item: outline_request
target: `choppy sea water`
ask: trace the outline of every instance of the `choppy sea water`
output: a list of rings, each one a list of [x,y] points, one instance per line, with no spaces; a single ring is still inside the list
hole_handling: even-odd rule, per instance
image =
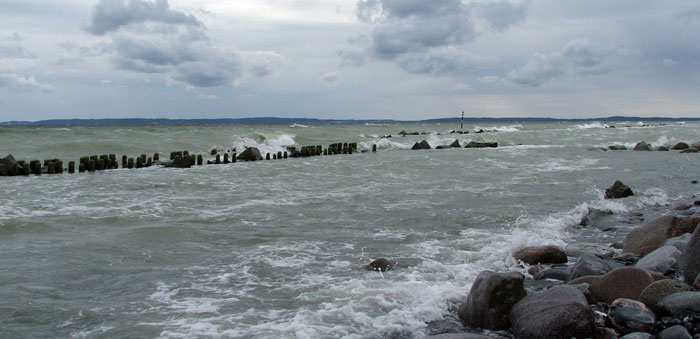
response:
[[[206,154],[211,148],[258,147],[263,153],[283,151],[285,146],[325,145],[336,142],[357,142],[362,150],[378,144],[378,153],[345,155],[200,166],[189,169],[151,168],[135,170],[122,169],[90,173],[0,178],[0,337],[16,338],[229,337],[262,338],[421,338],[434,332],[433,324],[453,319],[455,302],[466,295],[474,278],[482,269],[519,270],[510,253],[526,245],[552,244],[563,245],[583,239],[609,243],[620,239],[618,234],[593,227],[579,228],[579,220],[593,210],[609,210],[622,219],[634,211],[665,210],[673,201],[693,199],[700,191],[689,182],[700,177],[700,156],[670,152],[601,151],[597,148],[620,143],[630,148],[643,139],[653,145],[700,142],[700,123],[671,123],[642,126],[633,122],[606,129],[602,123],[541,123],[464,125],[472,134],[448,134],[458,126],[434,124],[375,124],[154,126],[36,128],[28,127],[0,128],[1,156],[11,152],[17,159],[61,158],[66,162],[91,154],[139,155],[184,150]],[[409,150],[413,143],[425,139],[433,146],[459,141],[498,141],[497,149]],[[616,201],[603,200],[603,190],[619,179],[634,189],[636,196]],[[362,266],[381,256],[397,262],[399,267],[389,272],[364,271]],[[401,130],[429,133],[421,136],[397,136]]]

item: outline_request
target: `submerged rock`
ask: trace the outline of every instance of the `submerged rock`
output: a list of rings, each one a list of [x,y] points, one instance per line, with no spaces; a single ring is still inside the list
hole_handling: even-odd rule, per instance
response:
[[[596,327],[593,313],[589,306],[583,293],[576,288],[571,286],[559,285],[544,291],[528,295],[514,305],[511,311],[510,318],[512,325],[512,331],[516,338],[582,338],[591,337]]]
[[[514,258],[530,265],[553,263],[551,264],[566,263],[568,260],[566,253],[559,247],[551,245],[546,245],[544,246],[538,246],[526,247],[513,254]]]
[[[609,149],[614,151],[625,150],[627,149],[627,147],[623,145],[612,145],[607,147],[609,148]]]
[[[604,194],[605,199],[616,199],[623,198],[634,195],[633,191],[627,186],[620,181],[616,181],[613,185],[605,190],[605,196]]]
[[[665,241],[670,238],[676,237],[683,234],[692,232],[700,221],[700,216],[693,216],[683,218],[667,215],[658,218],[642,226],[635,228],[625,237],[623,251],[633,253],[639,255],[643,255],[652,251],[659,247]]]
[[[684,142],[680,142],[671,147],[674,150],[684,150],[690,148],[688,144]]]
[[[652,150],[657,151],[669,151],[668,147],[661,145],[662,146],[657,146]]]
[[[393,269],[394,265],[392,262],[385,258],[379,258],[375,260],[374,260],[364,267],[366,270],[375,271],[385,272],[389,270]]]
[[[254,147],[247,147],[237,158],[238,160],[247,161],[252,161],[263,160],[262,154],[261,153],[258,148]]]
[[[471,141],[464,147],[467,148],[494,148],[498,147],[498,142],[481,142]]]
[[[507,273],[498,273],[491,271],[482,271],[477,277],[472,286],[467,299],[460,307],[458,311],[459,318],[468,326],[494,330],[510,328],[510,311],[514,304],[524,297],[526,293],[523,287],[524,278],[522,274],[513,272]]]
[[[416,142],[411,149],[413,150],[430,149],[432,148],[429,143],[425,140],[420,141],[422,142]]]
[[[634,148],[635,151],[651,151],[651,146],[647,143],[642,141],[642,142],[637,143]]]

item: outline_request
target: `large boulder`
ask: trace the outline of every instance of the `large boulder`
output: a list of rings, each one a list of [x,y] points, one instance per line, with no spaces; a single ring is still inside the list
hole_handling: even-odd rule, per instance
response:
[[[458,140],[456,140],[450,144],[449,147],[454,148],[461,148],[461,146]]]
[[[655,151],[669,151],[668,147],[667,147],[663,145],[659,145],[661,146],[657,146],[652,149]]]
[[[559,247],[551,245],[547,245],[543,246],[538,246],[526,247],[514,253],[513,256],[515,259],[523,261],[523,262],[531,265],[540,264],[550,264],[566,263],[568,260],[566,253]]]
[[[700,227],[696,227],[685,249],[684,262],[683,271],[684,269],[684,278],[686,283],[693,285],[697,277],[700,273]]]
[[[665,297],[672,294],[680,292],[689,291],[691,287],[681,281],[673,279],[663,279],[665,280],[654,281],[641,292],[638,299],[654,311],[657,311],[656,307],[657,303]]]
[[[633,191],[626,185],[620,181],[616,181],[613,185],[605,190],[604,199],[616,199],[623,198],[634,195]]]
[[[651,252],[657,248],[665,241],[670,238],[676,237],[685,233],[689,233],[693,232],[700,221],[700,216],[691,216],[683,218],[669,215],[655,219],[647,224],[634,229],[625,237],[623,251],[639,255],[643,255]]]
[[[612,270],[612,266],[606,261],[591,253],[585,253],[578,257],[572,269],[570,279],[576,279],[580,277],[592,275],[603,275],[608,272]]]
[[[642,141],[642,142],[637,143],[634,148],[635,151],[651,151],[652,148],[651,147],[648,143]]]
[[[608,149],[615,151],[626,150],[627,148],[626,146],[622,145],[612,145],[607,147],[610,148]]]
[[[364,267],[367,270],[384,272],[390,270],[395,266],[392,262],[385,258],[379,258],[374,260]]]
[[[459,307],[458,314],[461,319],[467,326],[495,330],[510,328],[509,314],[512,306],[526,295],[523,285],[524,278],[522,274],[513,272],[507,273],[498,273],[491,271],[482,271],[477,277],[472,286],[467,300]]]
[[[412,150],[430,149],[432,148],[429,143],[425,140],[420,141],[422,142],[417,142],[413,145]]]
[[[648,332],[657,320],[654,314],[645,304],[638,301],[622,298],[620,298],[613,301],[608,312],[608,318],[613,327],[618,330],[621,334],[626,334],[636,332]]]
[[[572,243],[565,246],[564,250],[568,256],[573,257],[577,257],[582,255],[585,253],[590,253],[594,254],[599,257],[604,258],[608,258],[612,257],[615,253],[614,249],[607,245],[598,244],[581,242],[582,243]]]
[[[685,327],[681,325],[674,325],[663,330],[657,334],[656,339],[691,339],[693,338]]]
[[[676,150],[684,150],[689,148],[689,146],[687,143],[683,142],[680,142],[671,147],[671,149]]]
[[[571,286],[560,285],[541,292],[531,294],[526,296],[513,306],[510,316],[513,334],[517,338],[584,338],[591,337],[596,327],[593,312],[587,302],[586,298],[580,290]]]
[[[610,303],[616,299],[623,298],[638,300],[639,295],[647,286],[653,282],[652,276],[646,271],[638,268],[630,267],[622,267],[613,270],[602,276],[596,283],[591,285],[591,289],[596,300],[601,302]]]
[[[618,338],[621,339],[652,339],[655,337],[651,334],[646,332],[633,332],[620,337]]]
[[[247,147],[237,158],[238,160],[247,161],[252,161],[263,160],[262,154],[261,153],[258,148],[254,147]]]
[[[700,149],[700,141],[696,142],[691,145],[691,148]]]
[[[177,157],[173,160],[172,161],[163,163],[164,168],[165,167],[180,168],[190,168],[192,165],[192,159],[190,155],[185,155],[182,157]]]
[[[659,248],[658,248],[645,256],[636,263],[635,267],[664,274],[671,272],[682,254],[675,246],[664,246]]]
[[[15,159],[12,155],[13,154],[9,154],[4,158],[0,158],[0,175],[13,175],[17,166],[17,163]]]
[[[675,317],[684,317],[694,313],[700,312],[700,292],[686,291],[688,292],[680,292],[669,295],[660,300],[656,306],[659,310],[660,314]]]
[[[467,148],[494,148],[498,147],[498,142],[481,142],[471,141],[464,147]]]

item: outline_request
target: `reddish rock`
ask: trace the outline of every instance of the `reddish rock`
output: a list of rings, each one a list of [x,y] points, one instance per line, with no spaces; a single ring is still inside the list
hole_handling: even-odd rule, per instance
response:
[[[638,300],[640,293],[649,285],[654,281],[651,275],[646,271],[642,269],[630,267],[621,267],[605,274],[593,285],[591,285],[591,289],[596,300],[604,302],[609,304],[616,299],[622,298]]]
[[[665,241],[670,238],[676,237],[685,233],[692,233],[700,221],[700,216],[693,216],[682,218],[668,215],[656,219],[642,226],[633,229],[625,238],[624,243],[623,252],[633,253],[637,255],[643,255],[651,252],[657,248]]]

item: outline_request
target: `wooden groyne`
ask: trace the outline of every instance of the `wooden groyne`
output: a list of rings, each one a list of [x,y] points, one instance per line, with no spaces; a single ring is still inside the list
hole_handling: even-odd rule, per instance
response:
[[[40,160],[17,160],[10,154],[4,158],[0,158],[0,176],[38,175],[47,174],[76,173],[93,172],[116,169],[139,169],[155,166],[181,168],[189,168],[193,166],[201,166],[205,164],[205,160],[203,154],[195,154],[184,150],[171,152],[169,161],[162,161],[159,153],[155,153],[151,156],[144,154],[134,157],[121,155],[121,165],[116,154],[93,155],[80,157],[78,161],[68,161],[68,168],[64,168],[64,163],[61,159],[55,158]],[[213,148],[209,154],[214,157],[206,162],[206,164],[230,164],[239,161],[249,161],[278,160],[292,158],[309,157],[325,155],[353,154],[358,151],[357,143],[334,143],[325,148],[321,145],[304,146],[299,149],[293,146],[287,147],[287,151],[274,153],[266,152],[264,159],[258,148],[252,147],[247,148],[239,154],[235,148],[227,150]],[[373,144],[371,151],[376,152],[376,144]],[[362,153],[369,152],[369,150],[363,150]]]

